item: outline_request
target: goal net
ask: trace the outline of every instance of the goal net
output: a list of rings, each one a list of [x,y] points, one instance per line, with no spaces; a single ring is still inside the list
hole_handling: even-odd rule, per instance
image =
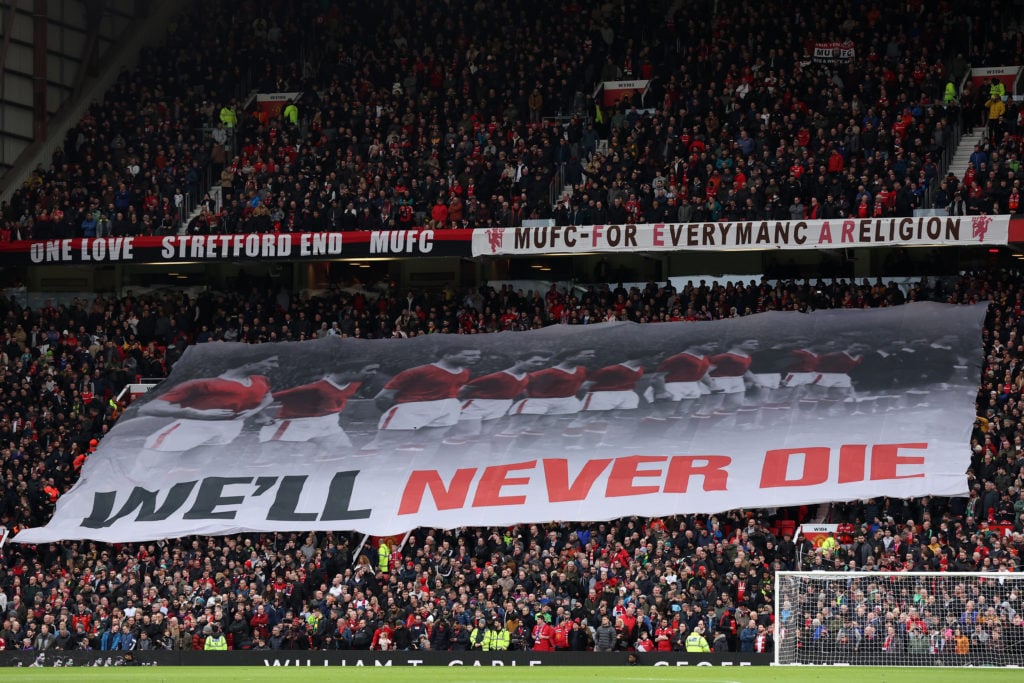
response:
[[[775,664],[784,665],[967,666],[1024,666],[1024,604],[1024,574],[996,573],[855,572],[777,572],[775,582],[775,608],[776,612]]]

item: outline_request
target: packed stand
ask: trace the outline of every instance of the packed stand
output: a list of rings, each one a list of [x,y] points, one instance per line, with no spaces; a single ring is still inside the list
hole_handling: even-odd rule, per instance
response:
[[[782,662],[821,665],[849,664],[898,666],[903,665],[1018,666],[1024,654],[1024,622],[1018,609],[1021,582],[1016,580],[986,581],[954,574],[906,575],[880,580],[876,574],[863,574],[846,581],[829,581],[824,574],[805,575],[782,591],[779,610],[779,658]]]
[[[303,36],[301,28],[312,22],[311,7],[276,1],[255,3],[235,1],[213,3],[191,2],[170,27],[161,46],[143,48],[134,70],[122,73],[113,85],[68,132],[48,167],[38,169],[3,207],[2,240],[177,234],[188,209],[204,200],[212,182],[211,169],[226,162],[232,142],[224,124],[215,125],[221,109],[237,110],[250,88],[274,91],[277,80],[293,78]]]
[[[361,537],[351,534],[257,534],[113,545],[78,541],[33,548],[7,543],[0,571],[0,637],[6,650],[137,649],[204,649],[208,638],[236,649],[560,649],[770,651],[773,628],[773,574],[778,568],[1019,571],[1024,528],[1021,470],[1020,373],[1017,361],[1020,323],[1018,273],[991,272],[900,287],[879,281],[717,285],[691,284],[677,292],[669,284],[618,292],[610,285],[573,295],[556,287],[545,293],[523,293],[508,288],[424,293],[380,289],[379,295],[349,290],[292,299],[272,290],[254,289],[247,294],[161,295],[82,301],[32,310],[4,301],[3,392],[0,523],[11,529],[42,524],[123,407],[114,398],[137,375],[160,377],[189,344],[236,340],[254,343],[338,335],[393,338],[434,333],[479,333],[616,319],[641,321],[714,319],[768,310],[884,306],[915,300],[994,303],[985,325],[985,366],[979,394],[969,499],[881,499],[834,507],[834,519],[844,524],[841,538],[820,547],[794,543],[792,531],[808,510],[738,511],[720,515],[455,530],[416,530],[405,544],[368,545],[354,558]]]
[[[895,9],[874,6],[857,11],[802,2],[788,17],[769,6],[746,6],[741,14],[713,18],[711,30],[691,16],[710,12],[710,7],[604,6],[589,14],[575,3],[565,8],[527,3],[495,9],[468,5],[446,21],[424,6],[397,7],[391,16],[339,22],[329,12],[316,42],[317,77],[291,116],[242,129],[243,153],[221,174],[232,193],[223,213],[198,220],[195,231],[284,231],[518,225],[529,218],[552,218],[563,224],[911,215],[939,180],[941,156],[956,140],[960,115],[957,98],[945,101],[946,84],[967,72],[966,43],[946,29],[961,22],[956,13],[920,13],[911,19]],[[823,66],[811,61],[813,28],[830,37],[833,25],[857,39],[857,57],[848,64]],[[651,79],[651,91],[603,108],[591,97],[600,81]],[[388,58],[349,47],[367,36],[390,47]],[[905,33],[889,41],[875,25],[903,25]],[[422,41],[423,26],[429,35],[457,34],[458,41]],[[551,49],[547,44],[551,33],[572,37]],[[744,49],[729,35],[748,37]],[[978,210],[996,211],[991,199]],[[486,10],[489,21],[474,20]]]
[[[961,102],[975,116],[971,92],[960,97],[955,87],[968,67],[1020,63],[1020,43],[999,28],[1005,7],[969,8],[953,2],[928,12],[920,1],[910,6],[796,3],[779,13],[772,4],[745,4],[741,11],[713,15],[712,3],[553,5],[534,0],[497,6],[458,0],[442,15],[429,5],[405,1],[383,7],[234,2],[191,5],[161,47],[146,51],[138,69],[124,76],[71,132],[49,168],[36,173],[5,209],[3,236],[11,239],[176,233],[185,218],[191,233],[298,231],[516,225],[529,218],[553,218],[560,223],[595,223],[905,216],[918,207],[946,208],[955,196],[938,190],[942,154],[958,141]],[[605,107],[593,96],[600,81],[650,79],[650,91]],[[251,91],[300,93],[297,102],[271,117],[242,99]],[[837,42],[853,39],[856,56],[846,62],[820,65],[812,59],[815,41]],[[998,192],[1005,169],[963,211],[1008,212],[1007,199]],[[1008,100],[1003,129],[1017,134],[1017,105]],[[206,196],[206,182],[220,184],[222,203]],[[186,217],[183,206],[206,209]]]
[[[961,97],[965,107],[964,120],[967,134],[980,129],[982,139],[974,146],[969,158],[969,165],[961,179],[950,173],[939,182],[934,202],[936,207],[945,207],[951,215],[971,215],[986,211],[989,202],[1003,213],[1020,214],[1022,132],[1024,132],[1024,108],[1011,99],[1003,102],[1005,87],[995,78],[990,82],[974,89],[968,81]]]

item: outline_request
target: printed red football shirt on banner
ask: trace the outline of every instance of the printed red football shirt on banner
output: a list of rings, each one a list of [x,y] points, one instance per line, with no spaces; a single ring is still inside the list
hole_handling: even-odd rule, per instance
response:
[[[550,368],[530,374],[528,380],[528,395],[532,398],[561,398],[573,396],[578,393],[587,377],[586,368],[578,365],[572,373],[558,368]]]
[[[657,371],[666,373],[665,382],[696,382],[701,380],[710,368],[711,362],[707,357],[697,356],[688,352],[684,352],[667,358],[658,366]]]
[[[282,404],[278,415],[279,419],[295,419],[335,414],[342,411],[351,397],[356,393],[361,386],[361,382],[352,382],[340,387],[326,380],[321,380],[310,384],[281,391],[273,394],[274,400]]]
[[[482,376],[468,383],[474,390],[468,395],[473,399],[484,399],[495,400],[514,399],[525,391],[528,381],[527,374],[519,377],[505,370]]]
[[[384,387],[388,390],[394,390],[398,392],[395,398],[395,403],[405,403],[422,402],[456,398],[458,390],[469,380],[471,374],[468,369],[463,369],[457,372],[450,372],[434,364],[430,364],[407,370],[400,373],[391,379]]]
[[[192,380],[172,388],[158,398],[169,403],[199,410],[220,409],[226,408],[238,413],[257,407],[271,388],[266,377],[256,375],[248,377],[248,384],[236,381],[219,378]]]

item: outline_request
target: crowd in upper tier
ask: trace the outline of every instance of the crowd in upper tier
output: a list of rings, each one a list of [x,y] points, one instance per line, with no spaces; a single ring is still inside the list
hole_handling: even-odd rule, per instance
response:
[[[124,74],[70,132],[50,164],[37,170],[4,208],[2,239],[154,234],[342,230],[413,227],[512,226],[530,218],[551,218],[566,224],[909,215],[918,207],[961,213],[1009,213],[1017,210],[1020,110],[1010,93],[992,102],[989,86],[959,88],[967,68],[1020,63],[1021,41],[1007,26],[1009,2],[983,8],[959,1],[905,6],[845,3],[743,4],[734,11],[715,13],[713,2],[553,4],[532,0],[504,5],[456,0],[445,9],[408,1],[377,7],[237,1],[189,4],[160,46],[145,49],[137,68]],[[975,126],[987,130],[974,172],[960,179],[946,175],[942,154]],[[597,88],[605,81],[649,80],[649,89],[606,104]],[[295,103],[268,113],[249,97],[250,92],[292,92]],[[815,60],[815,45],[848,42],[855,48],[828,64]]]

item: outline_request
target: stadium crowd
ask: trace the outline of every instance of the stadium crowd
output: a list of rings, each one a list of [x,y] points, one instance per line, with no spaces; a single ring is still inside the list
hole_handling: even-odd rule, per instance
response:
[[[984,8],[963,3],[893,5],[793,2],[781,13],[771,4],[747,3],[740,12],[714,14],[712,4],[608,2],[591,9],[573,1],[563,7],[531,0],[504,6],[456,0],[442,17],[429,4],[402,2],[351,11],[344,2],[296,7],[290,2],[191,3],[161,46],[146,50],[137,69],[124,75],[70,132],[49,166],[38,170],[4,208],[3,239],[176,233],[184,221],[190,233],[303,231],[506,225],[544,216],[568,224],[909,215],[919,206],[965,213],[1008,213],[1018,171],[1019,107],[1010,97],[996,109],[984,107],[985,89],[956,91],[968,67],[1020,63],[1021,42],[1004,26],[1002,3]],[[997,114],[981,152],[992,158],[968,178],[942,177],[942,157],[960,131]],[[601,81],[650,80],[650,90],[607,106],[594,94]],[[248,100],[249,91],[298,93],[297,102],[271,115]],[[814,45],[854,41],[856,50],[829,64],[814,60]],[[207,195],[211,185],[220,186],[221,202]]]
[[[1021,62],[1021,45],[1000,6],[847,4],[744,4],[724,16],[684,3],[522,3],[448,2],[444,14],[428,4],[402,1],[348,11],[342,4],[273,2],[192,3],[161,46],[152,49],[82,118],[48,168],[40,169],[3,209],[3,239],[176,233],[190,196],[206,209],[187,225],[192,233],[511,225],[536,216],[572,223],[857,215],[908,215],[928,197],[955,212],[1010,211],[1017,181],[1017,111],[1014,102],[991,127],[977,93],[945,93],[967,67]],[[587,291],[349,291],[302,298],[271,290],[99,298],[29,310],[11,299],[0,302],[3,343],[0,349],[0,523],[11,529],[42,525],[123,408],[115,397],[136,376],[162,377],[190,343],[308,339],[329,334],[386,339],[436,333],[487,333],[616,319],[701,321],[774,310],[897,305],[907,300],[990,301],[968,499],[868,500],[833,508],[848,532],[827,547],[798,546],[789,532],[808,510],[739,510],[720,515],[412,532],[407,542],[363,545],[352,533],[258,534],[111,545],[78,541],[33,548],[7,543],[0,566],[0,648],[21,650],[274,649],[539,649],[768,651],[774,631],[773,572],[788,568],[1017,571],[1024,546],[1020,340],[1022,299],[1018,273],[995,270],[899,287],[878,282],[838,282],[592,288]],[[968,179],[941,178],[937,160],[960,125],[961,110],[968,126],[986,124],[990,132]],[[652,79],[646,98],[599,108],[589,96],[598,80]],[[295,106],[270,119],[242,106],[249,90],[302,93]],[[813,40],[854,39],[857,55],[847,64],[814,63]],[[909,611],[889,609],[902,647],[909,647]],[[222,187],[223,204],[204,200],[208,176]],[[996,615],[1008,638],[1021,624],[1006,612]]]
[[[847,581],[829,581],[820,575],[792,585],[795,590],[785,593],[780,608],[781,659],[809,664],[914,665],[932,664],[1005,666],[1019,665],[1024,638],[1022,616],[1018,611],[1020,585],[995,582],[974,583],[961,576],[937,573],[924,577],[898,577],[894,580],[880,581],[869,573]]]
[[[969,499],[881,499],[834,506],[833,519],[846,525],[838,540],[822,547],[795,543],[791,531],[808,510],[739,510],[722,515],[447,530],[416,529],[405,544],[367,545],[354,557],[361,537],[351,534],[258,534],[113,545],[76,541],[36,548],[7,543],[0,572],[0,638],[8,649],[97,649],[204,648],[208,636],[236,648],[384,648],[687,649],[687,637],[698,633],[712,650],[768,651],[773,629],[773,572],[782,568],[1017,571],[1024,548],[1020,400],[1024,377],[1017,362],[1022,296],[1017,273],[995,271],[922,281],[906,290],[879,281],[719,285],[655,286],[618,293],[607,285],[578,296],[554,288],[544,296],[510,290],[369,295],[340,293],[290,299],[270,290],[189,298],[176,294],[84,301],[32,310],[4,301],[3,387],[0,522],[10,529],[44,524],[58,499],[123,408],[114,400],[122,386],[139,374],[161,377],[189,343],[307,339],[332,334],[393,338],[419,334],[505,332],[553,324],[584,324],[607,319],[700,321],[774,309],[885,306],[915,300],[993,303],[984,330],[985,366],[980,386]],[[904,630],[908,612],[890,612],[893,625]]]

